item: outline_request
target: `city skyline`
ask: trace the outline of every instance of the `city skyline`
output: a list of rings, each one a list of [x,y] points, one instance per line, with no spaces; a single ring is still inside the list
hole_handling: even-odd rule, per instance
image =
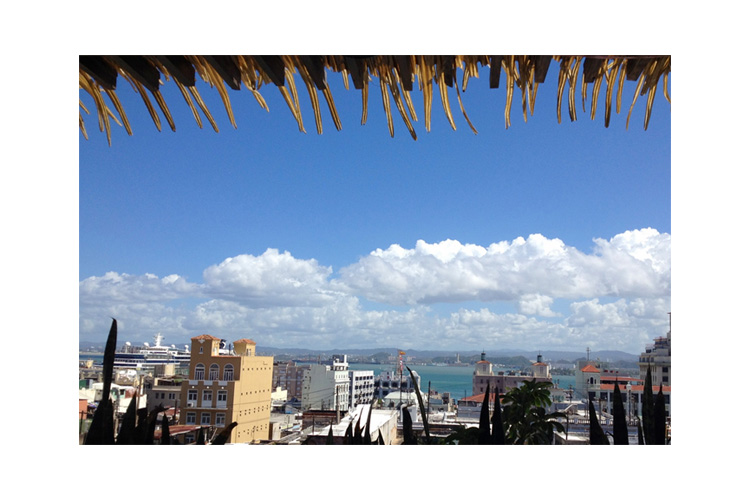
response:
[[[301,133],[278,91],[270,85],[260,90],[271,111],[261,110],[247,89],[229,94],[238,128],[231,127],[214,88],[198,85],[221,130],[199,129],[171,83],[163,89],[178,130],[157,132],[137,94],[118,91],[134,130],[132,138],[116,126],[110,147],[94,116],[85,117],[90,139],[79,136],[79,339],[104,339],[112,316],[119,320],[119,340],[148,341],[159,331],[172,344],[206,332],[226,339],[251,338],[261,345],[318,349],[389,347],[464,351],[489,349],[620,350],[636,354],[656,337],[666,334],[671,306],[671,109],[662,95],[657,95],[647,132],[643,130],[644,96],[638,99],[627,129],[625,123],[634,83],[625,86],[622,111],[604,128],[603,101],[594,121],[584,112],[572,123],[564,113],[561,124],[556,119],[556,63],[539,89],[534,115],[524,122],[520,94],[514,98],[509,129],[504,125],[504,92],[489,89],[486,67],[460,97],[477,135],[461,117],[454,93],[450,99],[457,130],[451,129],[435,97],[429,134],[420,113],[415,142],[394,112],[394,137],[390,138],[375,80],[369,96],[367,125],[360,126],[361,94],[342,87],[340,74],[327,75],[344,129],[339,132],[324,114],[322,136],[316,133],[308,96],[299,93],[307,133]],[[418,109],[422,96],[417,89],[412,96]]]

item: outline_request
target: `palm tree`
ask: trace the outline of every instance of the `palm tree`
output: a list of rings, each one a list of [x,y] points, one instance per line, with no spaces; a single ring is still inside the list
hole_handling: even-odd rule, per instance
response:
[[[532,381],[524,381],[522,385],[507,392],[503,397],[504,408],[503,413],[507,431],[506,438],[506,444],[552,444],[553,431],[564,432],[564,427],[555,419],[565,416],[559,412],[546,413],[546,408],[552,404],[550,393],[551,382],[531,380]]]

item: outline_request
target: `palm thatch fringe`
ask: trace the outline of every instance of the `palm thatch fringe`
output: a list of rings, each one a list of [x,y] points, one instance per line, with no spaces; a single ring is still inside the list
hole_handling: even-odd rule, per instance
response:
[[[97,111],[100,131],[105,132],[111,145],[111,120],[125,127],[127,134],[132,135],[130,124],[116,93],[117,76],[127,81],[141,96],[157,128],[161,131],[161,120],[148,94],[152,96],[173,132],[175,127],[170,111],[160,91],[164,79],[174,81],[192,112],[198,126],[202,128],[203,122],[193,100],[217,133],[219,128],[196,89],[196,75],[218,91],[232,126],[237,127],[226,86],[234,90],[249,89],[261,107],[268,112],[268,107],[260,92],[261,86],[272,84],[278,88],[303,133],[304,128],[294,75],[299,74],[309,94],[317,132],[322,133],[321,105],[318,93],[322,94],[336,128],[342,128],[325,71],[340,73],[348,90],[350,77],[355,88],[362,92],[362,124],[366,123],[368,87],[373,77],[378,79],[390,135],[394,136],[391,100],[395,105],[411,136],[417,138],[412,122],[418,119],[410,96],[416,80],[423,95],[425,128],[430,132],[433,83],[437,85],[443,109],[452,128],[456,129],[449,101],[448,87],[456,87],[460,109],[470,128],[476,133],[461,100],[459,86],[465,92],[469,78],[479,78],[479,65],[490,67],[489,88],[499,88],[501,73],[506,73],[505,127],[510,127],[510,111],[515,89],[520,89],[524,121],[533,112],[538,85],[545,82],[550,61],[558,61],[557,108],[558,123],[562,118],[562,105],[566,87],[568,113],[571,121],[577,120],[576,97],[579,81],[581,92],[581,108],[585,114],[588,88],[592,83],[590,114],[593,121],[602,83],[606,84],[605,111],[605,127],[609,127],[613,95],[616,100],[616,113],[621,109],[624,80],[637,81],[637,86],[626,121],[626,129],[638,96],[648,95],[643,129],[647,130],[659,80],[663,80],[663,95],[669,103],[668,78],[671,68],[671,56],[539,56],[517,55],[493,56],[438,56],[432,55],[360,56],[79,56],[79,87],[92,97]],[[84,137],[89,138],[79,109],[79,127]],[[457,80],[457,69],[463,69],[462,83]],[[78,102],[83,111],[89,113],[83,102]],[[113,111],[104,99],[105,94],[112,104]]]

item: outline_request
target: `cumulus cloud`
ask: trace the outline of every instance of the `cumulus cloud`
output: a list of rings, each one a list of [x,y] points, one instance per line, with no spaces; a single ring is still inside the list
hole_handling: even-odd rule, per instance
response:
[[[116,303],[142,303],[166,301],[199,294],[200,285],[189,283],[179,275],[170,275],[160,279],[154,274],[146,274],[138,276],[113,272],[109,272],[100,277],[89,277],[79,283],[79,299],[82,304],[98,304],[103,302]]]
[[[179,276],[131,275],[112,272],[79,282],[79,328],[82,336],[105,335],[112,317],[117,318],[124,339],[148,341],[158,331],[171,343],[180,343],[203,332],[229,339],[248,337],[262,345],[317,348],[358,347],[382,347],[456,349],[510,348],[615,349],[637,352],[654,337],[663,334],[670,306],[671,252],[670,235],[650,229],[625,232],[610,239],[596,239],[590,254],[538,234],[495,243],[485,247],[448,240],[436,243],[417,242],[411,249],[396,245],[374,251],[334,275],[332,268],[270,248],[261,255],[239,255],[210,266],[203,272],[203,283],[192,283]],[[494,312],[493,305],[500,302],[516,306],[516,312]],[[480,307],[466,306],[478,302]]]
[[[297,305],[318,306],[331,302],[333,292],[329,290],[328,277],[332,273],[332,268],[320,266],[314,259],[306,260],[295,259],[289,252],[280,253],[275,249],[269,249],[260,256],[244,255],[228,258],[219,264],[210,266],[203,273],[206,294],[257,306],[274,306]]]
[[[539,314],[551,316],[549,297],[571,299],[596,296],[655,297],[670,295],[670,237],[651,229],[626,232],[608,241],[596,239],[596,253],[587,255],[557,239],[549,239],[534,233],[526,239],[519,237],[510,242],[497,242],[486,248],[450,240],[434,244],[418,241],[414,249],[405,249],[398,245],[376,250],[340,271],[340,282],[352,293],[374,301],[392,304],[430,304],[443,302],[486,301],[517,301],[526,312],[536,308]]]

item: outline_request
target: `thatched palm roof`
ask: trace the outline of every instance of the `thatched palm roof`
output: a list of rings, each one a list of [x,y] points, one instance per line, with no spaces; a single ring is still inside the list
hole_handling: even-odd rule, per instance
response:
[[[324,98],[337,130],[342,128],[327,79],[327,72],[340,73],[348,90],[350,76],[354,87],[362,92],[362,123],[366,123],[369,82],[377,78],[391,137],[394,133],[391,98],[414,140],[416,135],[412,122],[418,119],[410,93],[417,87],[423,94],[423,108],[426,131],[430,130],[433,85],[437,86],[444,110],[452,127],[456,129],[448,99],[449,87],[455,88],[462,114],[472,129],[476,133],[463,107],[460,90],[466,91],[469,78],[479,78],[479,66],[489,66],[489,87],[499,89],[502,73],[507,74],[505,89],[506,98],[505,125],[509,127],[511,103],[516,92],[521,94],[524,118],[533,113],[538,86],[547,80],[551,60],[559,62],[557,85],[557,119],[562,120],[562,105],[566,89],[569,119],[576,120],[576,98],[579,82],[583,112],[589,84],[592,88],[590,111],[594,118],[602,82],[606,87],[604,125],[609,126],[613,97],[620,113],[624,80],[638,81],[626,123],[627,128],[633,107],[639,96],[648,95],[643,129],[647,129],[654,99],[661,79],[664,97],[669,101],[668,80],[671,64],[671,56],[423,56],[397,55],[393,56],[79,56],[79,86],[94,99],[100,127],[111,141],[111,119],[125,127],[129,135],[132,131],[127,116],[117,96],[118,76],[127,81],[139,92],[157,127],[161,130],[161,120],[151,99],[155,102],[173,131],[175,127],[170,111],[160,91],[166,81],[172,81],[180,90],[198,125],[202,127],[201,111],[217,133],[218,126],[195,86],[198,76],[218,91],[232,125],[236,127],[227,87],[239,92],[244,84],[262,108],[269,110],[259,90],[265,85],[273,84],[282,94],[300,129],[304,131],[295,76],[299,75],[307,90],[314,112],[317,131],[322,134],[320,93]],[[79,112],[79,126],[84,137],[88,138],[83,119]],[[462,82],[457,76],[459,68],[463,71]],[[79,102],[83,111],[88,113],[84,103]],[[112,107],[105,102],[104,95],[108,97]]]

